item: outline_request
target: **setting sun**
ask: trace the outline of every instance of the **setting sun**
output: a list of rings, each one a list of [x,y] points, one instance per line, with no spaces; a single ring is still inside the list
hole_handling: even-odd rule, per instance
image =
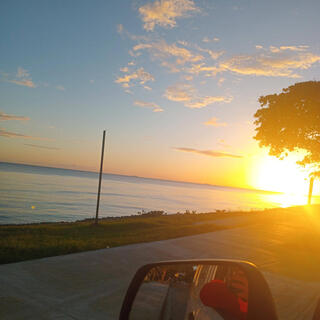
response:
[[[290,194],[303,195],[307,194],[308,190],[308,173],[306,172],[296,164],[296,159],[292,157],[281,160],[270,156],[264,156],[258,163],[254,174],[256,181],[255,181],[257,188],[264,190],[276,191]]]

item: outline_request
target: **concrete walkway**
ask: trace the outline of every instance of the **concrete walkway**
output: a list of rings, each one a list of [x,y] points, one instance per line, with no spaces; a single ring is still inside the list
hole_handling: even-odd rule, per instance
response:
[[[248,219],[244,217],[239,224],[230,229],[211,233],[157,242],[139,244],[87,252],[5,265],[0,266],[0,319],[117,319],[123,298],[127,287],[137,268],[144,264],[161,260],[180,259],[213,258],[221,258],[244,259],[255,263],[263,272],[272,290],[280,319],[312,319],[313,311],[320,292],[320,282],[314,281],[308,282],[290,278],[285,276],[279,262],[278,248],[289,239],[292,233],[296,234],[299,221],[288,223],[286,218]],[[222,220],[218,223],[223,224]]]

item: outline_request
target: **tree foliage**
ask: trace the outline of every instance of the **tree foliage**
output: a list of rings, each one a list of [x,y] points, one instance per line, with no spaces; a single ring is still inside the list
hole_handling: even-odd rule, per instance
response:
[[[311,167],[313,176],[320,176],[320,81],[310,81],[298,83],[283,89],[280,94],[273,94],[259,97],[260,108],[255,114],[256,135],[253,138],[259,141],[260,146],[270,147],[269,154],[281,158],[285,157],[290,152],[303,150],[305,155],[303,159],[297,162],[299,165]]]

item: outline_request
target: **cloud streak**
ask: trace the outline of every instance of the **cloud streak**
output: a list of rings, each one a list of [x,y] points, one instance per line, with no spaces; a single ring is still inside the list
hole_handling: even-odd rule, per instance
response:
[[[163,112],[163,109],[158,105],[156,103],[150,102],[139,101],[135,101],[134,104],[136,106],[140,107],[153,109],[153,112]]]
[[[148,3],[144,5],[139,8],[139,12],[142,20],[144,24],[143,26],[145,30],[149,31],[153,31],[156,25],[161,27],[172,28],[176,26],[176,19],[179,18],[187,17],[190,12],[196,12],[200,10],[195,6],[194,1],[190,0],[159,0],[152,3]]]
[[[55,147],[51,147],[38,145],[25,143],[24,145],[35,148],[41,149],[56,150],[60,150],[60,148]]]
[[[25,86],[31,88],[35,88],[36,86],[33,82],[32,80],[28,79],[25,79],[21,80],[8,80],[7,82],[13,83],[18,85]]]
[[[211,150],[200,150],[191,148],[175,147],[174,150],[182,152],[193,153],[208,156],[216,158],[243,158],[243,156],[233,154],[222,152]]]
[[[213,42],[218,42],[221,40],[217,37],[212,38],[204,37],[202,40],[202,42],[208,43]]]
[[[228,71],[239,74],[244,75],[269,76],[270,77],[283,77],[298,78],[301,76],[295,72],[297,70],[304,70],[309,68],[316,62],[320,61],[320,56],[307,51],[308,47],[304,46],[284,46],[276,47],[272,46],[266,49],[261,46],[256,46],[258,52],[251,55],[237,55],[220,63],[218,67],[213,72],[213,76],[218,72]]]
[[[31,136],[22,134],[9,131],[5,130],[7,129],[0,128],[0,137],[11,138],[18,138],[34,140],[39,140],[52,141],[51,139],[38,137]]]
[[[21,116],[12,115],[1,112],[0,113],[0,121],[16,120],[19,121],[27,121],[31,119],[29,117]]]
[[[183,103],[186,107],[193,108],[202,108],[214,103],[221,102],[227,103],[231,102],[232,98],[224,96],[199,96],[196,90],[189,84],[179,83],[174,85],[167,88],[164,95],[168,100]]]
[[[189,67],[185,68],[185,72],[190,74],[197,75],[203,74],[207,77],[215,77],[218,73],[229,72],[246,76],[248,75],[274,77],[280,77],[299,78],[300,76],[296,71],[309,69],[314,64],[320,61],[320,56],[309,52],[307,46],[282,46],[278,47],[272,46],[265,48],[260,45],[256,45],[257,52],[245,55],[237,55],[223,60],[219,59],[219,61],[213,65],[205,62],[194,63]],[[221,51],[212,51],[198,47],[199,51],[207,52],[215,61],[225,52]]]

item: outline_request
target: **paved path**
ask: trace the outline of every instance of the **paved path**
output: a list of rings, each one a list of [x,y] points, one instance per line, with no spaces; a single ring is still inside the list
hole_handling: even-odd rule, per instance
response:
[[[233,225],[232,229],[199,235],[157,242],[139,244],[30,261],[0,266],[0,319],[117,319],[122,301],[127,287],[137,268],[143,264],[161,260],[199,258],[228,258],[249,260],[257,264],[261,269],[266,277],[274,296],[280,319],[311,319],[320,291],[319,276],[315,277],[315,281],[303,281],[304,273],[313,271],[313,260],[309,259],[305,269],[303,264],[306,259],[295,260],[296,254],[291,249],[292,239],[304,239],[304,243],[311,245],[304,237],[310,233],[309,227],[302,228],[300,218],[290,219],[271,215],[267,218],[255,219],[243,217],[235,225],[225,220],[226,225]],[[318,224],[312,224],[313,232],[318,231]],[[318,241],[312,232],[312,243]],[[284,249],[286,249],[286,255],[284,260]],[[218,224],[224,224],[222,219]]]

